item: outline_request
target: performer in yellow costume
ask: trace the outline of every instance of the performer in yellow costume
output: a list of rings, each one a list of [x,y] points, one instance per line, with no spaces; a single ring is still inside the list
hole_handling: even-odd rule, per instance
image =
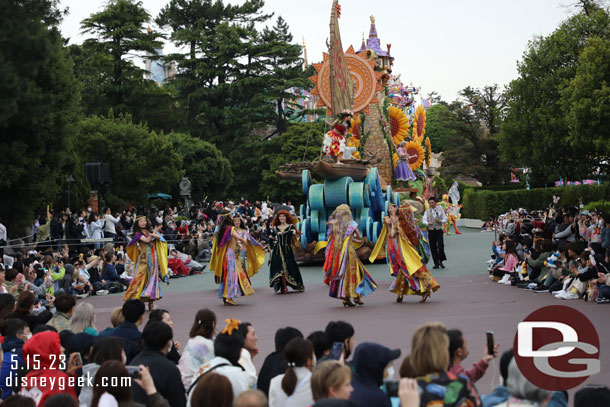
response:
[[[160,281],[168,282],[168,261],[167,257],[168,251],[167,243],[158,233],[158,227],[153,230],[152,226],[148,219],[144,216],[140,216],[136,220],[134,227],[134,236],[126,249],[126,253],[134,264],[135,275],[129,287],[123,297],[124,301],[131,299],[139,299],[143,301],[148,301],[150,311],[154,308],[153,302],[163,297],[162,296],[160,285]]]
[[[218,297],[222,299],[225,305],[239,305],[233,300],[237,297],[253,295],[254,291],[249,280],[261,267],[265,259],[264,248],[249,235],[245,238],[239,235],[232,225],[233,223],[230,212],[221,215],[218,228],[213,241],[213,247],[210,262],[210,268],[214,273],[216,283],[220,284]],[[240,257],[241,249],[237,247],[239,241],[241,248],[245,248],[246,270]]]
[[[386,247],[386,256],[391,275],[397,278],[390,286],[390,291],[397,294],[397,302],[402,302],[404,295],[418,295],[422,296],[421,302],[425,302],[432,292],[436,291],[440,286],[424,265],[416,248],[421,237],[421,231],[417,225],[410,204],[399,208],[395,205],[389,205],[389,215],[384,220],[384,226],[369,259],[372,263],[378,258],[382,249]]]
[[[452,224],[457,235],[461,234],[457,226],[457,221],[461,216],[460,211],[461,205],[455,205],[450,202],[448,194],[443,194],[442,199],[441,206],[446,213],[447,221],[443,226],[443,230],[447,235],[451,235],[450,228]]]

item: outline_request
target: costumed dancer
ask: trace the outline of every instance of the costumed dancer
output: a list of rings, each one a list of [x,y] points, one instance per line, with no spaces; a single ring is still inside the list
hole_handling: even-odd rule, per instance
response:
[[[402,182],[407,182],[416,180],[416,177],[409,165],[409,155],[405,149],[406,141],[401,141],[397,147],[398,161],[395,170],[395,177],[397,181]]]
[[[163,297],[162,296],[160,285],[160,280],[169,284],[168,263],[168,247],[164,238],[158,234],[160,226],[153,229],[151,224],[147,217],[141,216],[136,219],[134,226],[134,235],[131,241],[126,248],[127,255],[134,264],[135,274],[128,288],[123,297],[123,301],[131,299],[139,299],[148,303],[149,310],[153,310],[154,306],[153,302]]]
[[[339,164],[343,156],[346,145],[346,137],[347,131],[351,126],[351,119],[353,115],[349,110],[338,115],[336,119],[330,124],[331,130],[325,134],[323,143],[322,150],[325,155],[333,158]]]
[[[251,249],[251,256],[258,257],[262,251],[262,259],[261,266],[264,262],[264,247],[250,235],[244,220],[241,216],[237,215],[233,218],[233,224],[235,232],[243,239],[251,245],[260,249]],[[248,270],[248,245],[244,245],[239,240],[237,243],[240,250],[240,258],[243,270]],[[260,267],[260,265],[253,271],[252,275],[256,273]]]
[[[214,273],[216,283],[220,284],[218,297],[222,299],[225,305],[238,305],[233,298],[252,295],[254,291],[249,280],[264,263],[265,253],[261,245],[257,246],[240,236],[234,228],[230,210],[225,210],[220,216],[218,229],[213,240],[213,247],[210,262],[210,268]],[[246,249],[247,270],[242,264],[240,256],[235,252],[242,249],[238,246],[238,242]]]
[[[459,215],[459,209],[462,205],[455,205],[449,202],[449,194],[443,194],[442,199],[441,206],[445,212],[447,218],[447,222],[443,226],[443,232],[449,235],[451,234],[450,230],[451,226],[453,226],[457,235],[461,234],[457,226],[457,221],[460,216],[455,213],[456,211]]]
[[[357,223],[353,220],[349,205],[343,204],[336,208],[327,223],[327,241],[319,243],[321,248],[326,245],[324,269],[325,273],[325,284],[330,286],[329,296],[342,299],[344,307],[352,307],[356,305],[364,305],[360,298],[370,294],[378,287],[356,254],[356,248],[362,245],[363,241],[359,232]],[[350,302],[353,297],[354,303]]]
[[[279,210],[271,222],[271,228],[270,245],[271,249],[270,264],[270,285],[277,294],[279,290],[282,294],[286,294],[288,286],[297,291],[304,292],[304,286],[301,274],[294,255],[293,248],[297,243],[297,236],[301,235],[295,227],[296,221],[287,210]]]
[[[369,259],[372,263],[378,258],[382,249],[386,247],[386,257],[391,273],[397,279],[390,285],[390,292],[397,294],[397,302],[403,302],[403,295],[422,295],[421,303],[425,302],[432,292],[436,291],[440,286],[426,268],[416,247],[420,245],[422,233],[417,224],[410,204],[399,208],[395,205],[389,205],[389,215],[384,220],[384,226]]]

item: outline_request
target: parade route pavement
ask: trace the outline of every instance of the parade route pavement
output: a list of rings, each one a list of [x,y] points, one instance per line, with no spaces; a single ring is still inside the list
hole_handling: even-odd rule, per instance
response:
[[[391,348],[401,348],[401,358],[394,364],[397,373],[402,360],[410,351],[412,334],[419,325],[428,321],[440,321],[448,327],[461,329],[467,339],[470,355],[463,363],[467,369],[483,355],[486,343],[485,331],[494,331],[496,343],[500,344],[500,353],[512,346],[518,323],[534,310],[547,305],[566,305],[582,311],[596,326],[601,346],[601,373],[589,378],[585,384],[610,384],[610,329],[609,318],[610,306],[577,300],[556,300],[548,293],[537,293],[491,282],[488,278],[485,261],[489,259],[494,234],[464,229],[462,235],[445,236],[445,248],[448,259],[445,270],[431,270],[441,287],[425,304],[418,303],[420,297],[407,296],[402,304],[395,302],[396,296],[388,291],[391,279],[386,263],[372,264],[365,263],[379,287],[374,293],[363,299],[365,307],[343,308],[341,301],[328,297],[328,287],[323,284],[323,272],[320,264],[301,268],[306,289],[304,293],[275,294],[268,286],[268,268],[266,264],[252,280],[256,293],[248,298],[238,298],[239,307],[223,306],[211,273],[171,280],[170,287],[162,285],[164,298],[155,303],[156,307],[169,310],[174,322],[175,339],[185,346],[194,316],[198,309],[208,307],[217,314],[219,332],[225,325],[224,319],[233,318],[252,323],[256,329],[260,354],[253,359],[259,369],[266,355],[274,350],[274,334],[279,327],[294,326],[306,336],[316,330],[323,330],[330,320],[345,320],[355,327],[355,344],[372,340]],[[96,307],[98,331],[110,325],[110,313],[114,307],[122,305],[121,294],[86,298]],[[500,382],[498,358],[477,385],[480,394],[487,394]]]

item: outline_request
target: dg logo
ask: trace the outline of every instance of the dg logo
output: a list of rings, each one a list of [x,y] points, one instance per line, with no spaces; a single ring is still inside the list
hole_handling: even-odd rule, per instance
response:
[[[523,322],[519,323],[517,333],[514,340],[515,359],[520,371],[533,384],[543,389],[553,391],[566,390],[576,387],[581,384],[590,376],[600,372],[600,347],[599,338],[594,326],[584,314],[570,307],[564,306],[547,306],[532,312]]]

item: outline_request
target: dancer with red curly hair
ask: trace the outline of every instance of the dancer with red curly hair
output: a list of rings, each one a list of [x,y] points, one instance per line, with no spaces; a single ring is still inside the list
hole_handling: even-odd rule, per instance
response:
[[[295,225],[296,221],[287,210],[279,210],[273,218],[271,225],[270,248],[271,248],[270,265],[270,285],[276,293],[279,292],[286,295],[288,287],[300,292],[304,292],[304,286],[301,274],[294,255],[293,248],[298,242],[297,238],[300,234]]]

